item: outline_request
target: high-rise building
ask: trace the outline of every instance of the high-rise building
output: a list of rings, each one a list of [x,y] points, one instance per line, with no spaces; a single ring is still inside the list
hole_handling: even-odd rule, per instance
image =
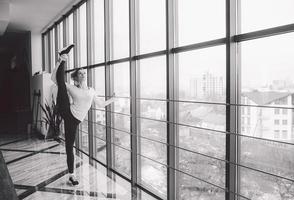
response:
[[[225,86],[224,81],[222,76],[217,76],[212,73],[208,72],[204,72],[200,77],[191,78],[190,81],[190,93],[191,97],[205,98],[210,97],[214,97],[223,96],[225,92]]]

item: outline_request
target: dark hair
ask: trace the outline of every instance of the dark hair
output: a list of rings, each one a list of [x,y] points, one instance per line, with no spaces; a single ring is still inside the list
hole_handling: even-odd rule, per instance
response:
[[[71,73],[71,77],[74,81],[78,76],[78,73],[81,69],[82,68],[78,68],[74,70],[75,71]]]

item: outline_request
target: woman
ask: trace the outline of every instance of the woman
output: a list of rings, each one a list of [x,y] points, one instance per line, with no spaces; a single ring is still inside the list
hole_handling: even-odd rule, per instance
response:
[[[86,81],[86,74],[85,70],[81,69],[76,69],[71,75],[71,76],[75,83],[75,85],[65,83],[64,75],[65,75],[64,69],[64,65],[70,51],[74,46],[73,44],[66,47],[58,53],[60,57],[53,72],[51,78],[54,83],[57,84],[58,89],[57,96],[57,105],[58,111],[61,115],[64,120],[65,134],[65,141],[67,158],[67,162],[69,173],[69,181],[74,185],[79,184],[74,174],[74,159],[73,146],[78,126],[82,122],[86,116],[90,108],[93,101],[100,107],[104,107],[114,102],[114,97],[106,101],[99,101],[97,97],[94,89],[87,86]],[[72,103],[70,103],[68,94],[68,92],[72,100]]]

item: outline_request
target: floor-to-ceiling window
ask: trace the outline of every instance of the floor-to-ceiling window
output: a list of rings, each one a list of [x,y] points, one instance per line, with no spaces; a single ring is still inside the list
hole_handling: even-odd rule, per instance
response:
[[[291,75],[293,71],[294,16],[292,10],[294,3],[290,0],[281,1],[273,0],[198,0],[90,0],[80,3],[64,17],[63,22],[43,33],[44,62],[46,66],[51,66],[55,59],[56,52],[55,43],[60,49],[65,38],[67,44],[76,43],[76,48],[69,57],[68,72],[75,68],[83,67],[88,68],[88,84],[95,89],[100,100],[107,100],[115,93],[115,103],[105,108],[98,107],[93,104],[89,115],[80,125],[78,148],[141,189],[133,194],[139,199],[149,199],[190,200],[195,199],[210,200],[255,199],[288,200],[294,198],[293,145],[294,140],[293,127],[293,101],[294,81]],[[54,35],[56,27],[58,36]]]
[[[268,199],[281,200],[294,198],[294,173],[293,169],[294,165],[293,154],[294,150],[293,145],[294,138],[293,129],[293,83],[294,61],[292,56],[294,40],[294,34],[287,31],[282,31],[288,26],[280,27],[294,22],[294,15],[291,8],[294,8],[294,2],[289,0],[281,2],[272,0],[266,1],[250,1],[240,0],[240,33],[246,33],[254,31],[260,31],[258,37],[250,37],[250,33],[247,40],[242,40],[238,43],[240,51],[240,103],[242,104],[240,118],[240,135],[239,139],[240,149],[239,158],[240,162],[239,173],[239,190],[241,194],[251,199]],[[272,28],[267,34],[259,30]]]

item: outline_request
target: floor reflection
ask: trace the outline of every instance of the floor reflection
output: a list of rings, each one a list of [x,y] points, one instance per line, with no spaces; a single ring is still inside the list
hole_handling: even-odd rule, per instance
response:
[[[101,200],[107,199],[110,200],[114,199],[119,200],[136,200],[147,199],[153,200],[153,198],[144,198],[145,193],[139,192],[138,195],[134,192],[137,188],[132,190],[130,182],[113,173],[107,173],[106,168],[97,162],[89,159],[89,157],[81,153],[82,156],[75,156],[75,162],[76,166],[75,171],[80,184],[75,186],[68,182],[65,149],[64,145],[55,141],[48,141],[40,140],[36,138],[24,140],[10,138],[3,142],[0,135],[1,144],[0,149],[4,156],[5,161],[11,177],[15,186],[19,199],[34,200],[52,200],[56,199],[61,200],[65,199],[88,200],[96,199]]]

